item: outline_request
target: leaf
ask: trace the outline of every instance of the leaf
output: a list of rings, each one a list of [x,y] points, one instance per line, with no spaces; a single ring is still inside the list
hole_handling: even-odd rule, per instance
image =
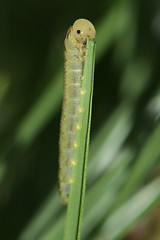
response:
[[[76,181],[70,185],[69,202],[68,201],[67,215],[65,229],[64,240],[73,240],[80,239],[81,225],[83,209],[84,198],[85,194],[86,176],[87,166],[88,155],[89,141],[91,121],[92,98],[93,92],[93,81],[94,73],[95,51],[95,41],[91,41],[88,37],[87,44],[86,57],[84,69],[84,79],[82,83],[82,89],[86,91],[86,94],[83,95],[80,105],[84,108],[83,114],[80,114],[79,123],[83,128],[78,132],[76,137],[76,141],[79,145],[78,149],[75,151],[74,158],[77,162],[77,164],[72,170],[72,177]]]

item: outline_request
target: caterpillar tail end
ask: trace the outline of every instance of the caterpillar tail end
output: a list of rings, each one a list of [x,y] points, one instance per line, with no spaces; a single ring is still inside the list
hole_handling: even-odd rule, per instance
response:
[[[68,204],[69,190],[69,184],[64,183],[60,183],[59,191],[62,204],[67,205]]]

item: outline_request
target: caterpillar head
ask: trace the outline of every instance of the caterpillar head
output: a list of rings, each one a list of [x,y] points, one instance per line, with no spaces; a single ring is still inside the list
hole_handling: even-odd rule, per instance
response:
[[[96,37],[95,36],[96,32],[94,27],[92,23],[89,21],[85,19],[79,19],[75,21],[73,25],[73,33],[75,38],[79,43],[83,43],[85,45],[87,40],[87,36],[89,36],[89,39],[92,40]]]

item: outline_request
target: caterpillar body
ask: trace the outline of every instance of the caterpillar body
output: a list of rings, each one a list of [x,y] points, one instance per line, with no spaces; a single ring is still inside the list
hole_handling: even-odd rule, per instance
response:
[[[95,29],[91,22],[85,19],[77,19],[74,23],[69,29],[66,35],[64,43],[64,74],[63,97],[63,102],[61,119],[60,128],[59,153],[59,186],[60,196],[63,203],[67,204],[68,200],[69,190],[69,185],[75,181],[71,177],[71,173],[72,167],[76,165],[76,159],[74,159],[74,150],[78,147],[78,143],[76,143],[76,133],[84,126],[80,126],[78,123],[79,114],[83,114],[83,108],[80,108],[80,104],[81,96],[85,93],[85,89],[82,89],[83,74],[84,64],[86,56],[86,42],[88,35],[90,40],[95,39]]]

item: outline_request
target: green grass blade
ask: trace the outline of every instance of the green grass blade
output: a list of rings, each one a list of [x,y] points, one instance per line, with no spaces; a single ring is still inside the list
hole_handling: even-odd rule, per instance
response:
[[[159,178],[154,181],[145,187],[137,193],[121,207],[112,215],[107,219],[101,231],[101,239],[105,239],[106,235],[108,240],[112,240],[121,239],[137,221],[139,221],[147,212],[155,207],[160,200],[160,180]],[[94,240],[100,239],[99,238],[99,237],[94,238]]]
[[[158,122],[152,134],[149,138],[141,152],[135,164],[132,168],[126,184],[121,192],[116,204],[114,207],[114,210],[124,202],[136,189],[145,178],[149,172],[152,167],[155,163],[160,153],[159,143],[160,139],[160,122]]]
[[[133,124],[132,120],[133,108],[131,110],[130,106],[124,103],[121,103],[116,109],[111,116],[105,123],[103,127],[100,129],[97,135],[93,140],[91,146],[89,157],[90,160],[88,168],[88,181],[90,185],[110,164],[115,158],[117,154],[121,149],[123,144],[130,132]],[[96,171],[93,170],[96,169]]]
[[[92,229],[96,226],[97,222],[101,220],[101,219],[104,215],[110,208],[112,206],[113,202],[119,191],[118,190],[122,185],[126,179],[127,175],[125,171],[126,167],[128,164],[128,158],[131,158],[130,154],[133,155],[129,152],[125,152],[125,150],[118,159],[108,171],[107,170],[102,174],[100,178],[87,192],[85,200],[84,211],[83,224],[82,229],[83,227],[82,234],[82,239],[89,239],[87,238],[86,238]],[[40,238],[35,239],[39,240],[62,239],[63,234],[64,222],[64,215],[60,217],[62,218],[57,219],[55,224],[44,232],[44,234],[42,234]],[[26,240],[29,238],[20,238],[20,240]],[[31,236],[33,234],[29,231],[28,230],[28,235],[30,232]],[[101,206],[103,206],[102,210]],[[42,218],[41,215],[40,218]]]
[[[131,152],[126,151],[122,151],[119,155],[117,159],[110,167],[110,168],[105,170],[98,179],[87,192],[85,200],[85,204],[83,222],[82,239],[88,239],[87,237],[91,232],[104,217],[106,213],[110,208],[115,200],[115,197],[119,191],[120,188],[122,187],[126,180],[128,175],[127,168],[131,153]]]
[[[50,194],[50,195],[48,198],[41,207],[37,213],[32,219],[28,226],[27,227],[22,233],[19,239],[24,240],[29,240],[27,239],[33,240],[38,239],[46,229],[50,221],[53,225],[56,222],[60,212],[61,212],[64,207],[62,205],[59,200],[59,196],[57,188]],[[46,233],[46,237],[48,236]]]
[[[90,41],[88,38],[87,43],[87,47],[85,64],[84,69],[84,79],[82,85],[82,89],[86,91],[86,94],[82,98],[81,105],[84,109],[84,113],[80,115],[79,120],[80,125],[82,125],[82,130],[77,133],[76,142],[80,144],[78,149],[75,151],[74,158],[78,164],[73,168],[72,173],[72,177],[75,181],[70,187],[69,200],[68,204],[66,222],[65,229],[64,240],[73,240],[80,239],[81,225],[82,216],[84,199],[85,192],[86,172],[88,155],[89,137],[90,133],[91,117],[92,100],[93,88],[94,66],[95,58],[95,41]]]

